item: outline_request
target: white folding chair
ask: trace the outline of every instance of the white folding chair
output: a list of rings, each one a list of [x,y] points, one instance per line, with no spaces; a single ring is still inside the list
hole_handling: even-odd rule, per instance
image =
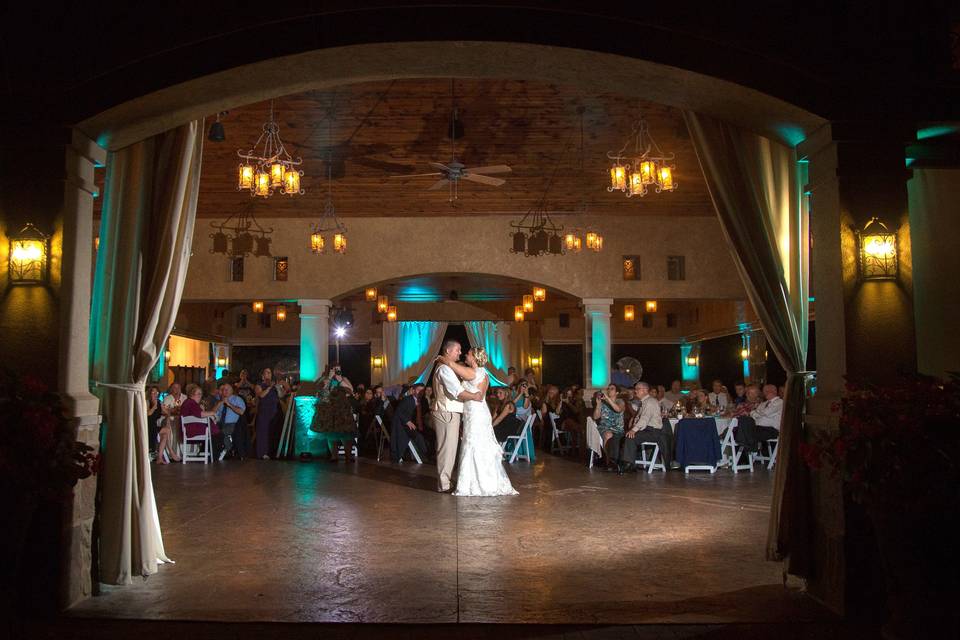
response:
[[[777,456],[779,438],[774,439],[770,439],[766,440],[769,451],[770,451],[769,460],[767,467],[768,470],[772,470],[775,464]]]
[[[735,475],[742,470],[749,470],[752,474],[754,471],[755,453],[745,451],[742,445],[736,442],[734,432],[734,426],[732,422],[724,434],[724,438],[721,444],[723,458],[722,463],[723,466],[729,465]],[[749,464],[745,464],[740,462],[746,452]]]
[[[573,434],[568,431],[562,430],[557,426],[560,418],[560,416],[552,412],[548,412],[548,416],[552,425],[551,454],[559,453],[561,455],[573,450]]]
[[[380,428],[380,433],[378,445],[377,461],[381,461],[382,450],[384,441],[389,442],[390,440],[390,436],[385,427],[380,416],[374,416]],[[408,441],[408,449],[417,464],[423,464],[422,460],[412,441]],[[403,460],[401,457],[401,463]]]
[[[509,456],[508,462],[512,464],[519,458],[530,462],[528,433],[536,416],[536,413],[531,413],[526,420],[519,435],[508,436],[505,441],[500,445],[504,456]],[[521,447],[524,452],[521,455]],[[511,441],[513,444],[511,448]]]
[[[638,452],[641,457],[634,462],[639,466],[646,469],[648,474],[651,474],[655,469],[659,469],[664,472],[668,471],[661,451],[657,442],[645,441],[641,441],[637,443],[638,445]],[[650,457],[647,457],[647,450],[653,448]],[[659,455],[660,463],[655,462]]]
[[[202,461],[205,465],[212,461],[212,445],[210,417],[199,417],[185,416],[181,418],[182,443],[183,447],[181,455],[181,460],[183,464],[195,461]],[[186,426],[191,424],[201,424],[205,425],[205,429],[203,433],[198,435],[188,437]],[[195,447],[195,451],[191,452],[189,447]]]

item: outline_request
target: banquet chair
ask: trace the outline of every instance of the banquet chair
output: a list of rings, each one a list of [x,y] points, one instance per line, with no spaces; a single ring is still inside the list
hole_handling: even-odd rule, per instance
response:
[[[358,436],[355,435],[353,439],[353,443],[351,451],[353,457],[356,458],[358,455]],[[345,450],[342,444],[338,444],[337,451],[337,456],[345,455]],[[355,433],[358,433],[359,424],[358,419],[358,415],[354,412],[353,417],[355,424]]]
[[[774,439],[769,439],[765,442],[767,442],[768,450],[770,451],[768,464],[767,465],[767,470],[772,470],[775,464],[777,456],[779,438]]]
[[[201,417],[183,416],[181,420],[182,446],[181,460],[183,464],[194,461],[202,461],[205,465],[212,461],[212,445],[210,417]],[[204,433],[194,436],[188,437],[186,426],[190,424],[205,424],[205,429]],[[190,451],[192,447],[196,450]]]
[[[383,446],[385,441],[390,442],[390,437],[389,433],[386,429],[380,416],[378,414],[375,419],[379,426],[380,432],[378,440],[377,461],[381,460]],[[413,458],[417,464],[423,464],[422,460],[412,441],[408,441],[408,448],[411,453]]]
[[[640,467],[646,469],[649,475],[656,469],[661,469],[665,474],[667,470],[663,455],[657,442],[645,441],[641,441],[637,443],[638,445],[638,452],[641,457],[634,462]],[[649,448],[652,448],[651,456],[647,459],[647,452]],[[655,462],[659,455],[660,463]]]
[[[501,446],[502,452],[504,456],[509,456],[508,462],[512,464],[519,458],[530,462],[529,440],[528,433],[537,414],[531,413],[525,422],[519,435],[508,436]],[[525,452],[520,454],[521,449]]]
[[[755,458],[757,454],[752,452],[747,452],[742,444],[736,442],[734,431],[734,425],[732,422],[725,432],[723,440],[721,444],[723,459],[723,464],[729,464],[734,474],[738,474],[740,470],[748,470],[753,474]],[[745,453],[749,464],[740,462]]]
[[[559,429],[557,425],[560,416],[552,412],[548,413],[552,427],[551,450],[551,454],[559,453],[561,455],[573,450],[573,435],[571,432]]]

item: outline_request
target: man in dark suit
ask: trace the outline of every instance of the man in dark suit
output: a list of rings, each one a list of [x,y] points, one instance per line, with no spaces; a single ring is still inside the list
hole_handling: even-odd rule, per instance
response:
[[[418,424],[422,423],[421,412],[421,407],[417,397],[424,385],[420,383],[415,383],[411,386],[404,388],[404,392],[400,401],[395,408],[391,424],[391,460],[396,463],[405,458],[410,458],[407,444],[412,441],[422,460],[426,455],[427,450],[423,435],[418,429]]]

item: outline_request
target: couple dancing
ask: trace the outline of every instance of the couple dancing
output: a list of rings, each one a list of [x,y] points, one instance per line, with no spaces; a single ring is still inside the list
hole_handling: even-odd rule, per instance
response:
[[[485,400],[489,379],[486,371],[487,355],[484,349],[478,347],[468,350],[465,359],[466,365],[459,362],[462,348],[457,340],[447,340],[444,344],[435,369],[433,383],[434,394],[431,409],[437,440],[438,492],[450,491],[454,467],[457,462],[456,496],[488,496],[517,495],[503,467],[501,448],[495,437],[490,412]],[[463,438],[460,442],[461,418],[463,422]]]

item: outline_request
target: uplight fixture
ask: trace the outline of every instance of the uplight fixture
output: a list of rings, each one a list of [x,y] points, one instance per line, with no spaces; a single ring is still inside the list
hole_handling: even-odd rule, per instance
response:
[[[32,224],[28,223],[19,233],[10,238],[8,273],[11,284],[43,284],[47,278],[48,267],[49,237],[40,231]]]

